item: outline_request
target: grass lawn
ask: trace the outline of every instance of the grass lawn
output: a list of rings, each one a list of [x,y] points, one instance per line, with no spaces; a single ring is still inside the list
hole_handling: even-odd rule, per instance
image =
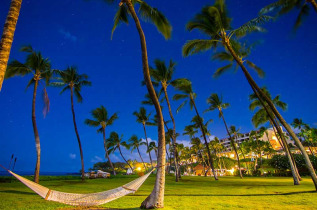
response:
[[[317,193],[315,193],[313,184],[309,177],[305,177],[299,186],[294,186],[291,177],[287,178],[273,177],[268,178],[260,177],[247,177],[241,180],[237,177],[220,177],[220,181],[215,181],[210,177],[183,177],[179,183],[175,183],[173,176],[167,176],[167,181],[165,195],[165,209],[235,209],[239,208],[250,209],[317,209]],[[46,201],[19,182],[13,182],[11,183],[0,183],[0,209],[80,209],[54,202]],[[67,180],[59,180],[41,181],[41,184],[52,189],[66,192],[81,193],[87,193],[103,191],[120,186],[136,178],[136,176],[121,176],[117,178],[88,180],[83,183],[79,179]],[[135,195],[129,195],[98,207],[104,208],[117,209],[138,209],[141,203],[151,191],[154,183],[155,178],[152,174]]]

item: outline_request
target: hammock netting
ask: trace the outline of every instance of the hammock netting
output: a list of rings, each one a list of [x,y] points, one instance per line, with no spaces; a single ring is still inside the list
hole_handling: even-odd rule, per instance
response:
[[[52,190],[29,180],[18,175],[9,170],[7,171],[28,187],[36,193],[46,200],[51,201],[55,201],[61,203],[78,206],[92,206],[104,204],[111,201],[119,198],[131,193],[135,193],[139,188],[145,181],[153,171],[154,169],[152,171],[141,177],[120,187],[110,190],[96,193],[82,194],[68,193]]]

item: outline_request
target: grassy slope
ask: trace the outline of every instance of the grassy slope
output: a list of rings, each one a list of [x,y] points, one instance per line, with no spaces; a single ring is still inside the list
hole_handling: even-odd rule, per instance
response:
[[[304,178],[300,186],[294,186],[291,178],[256,178],[252,177],[241,180],[237,177],[223,177],[217,182],[209,177],[183,177],[179,183],[175,183],[173,177],[168,176],[165,197],[165,209],[222,209],[226,208],[267,209],[312,209],[317,208],[317,193],[313,192],[314,188],[312,183],[308,177]],[[61,209],[68,208],[75,209],[73,207],[53,202],[46,201],[17,181],[12,183],[0,183],[0,209]],[[84,183],[78,180],[60,180],[42,181],[41,184],[55,190],[77,193],[86,193],[103,191],[120,186],[134,179],[135,177],[126,176],[121,178],[88,180]],[[123,197],[104,205],[100,206],[106,208],[131,209],[137,209],[140,204],[151,191],[154,183],[155,177],[151,176],[144,184],[136,194]]]

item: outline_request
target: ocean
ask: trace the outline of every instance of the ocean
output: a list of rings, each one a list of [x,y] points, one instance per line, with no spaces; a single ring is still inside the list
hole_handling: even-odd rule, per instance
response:
[[[81,173],[71,172],[40,172],[40,175],[45,176],[79,176],[80,174]],[[26,176],[34,175],[34,171],[27,172],[23,171],[15,171],[13,172],[19,175]],[[11,176],[8,172],[4,171],[0,171],[0,176]]]

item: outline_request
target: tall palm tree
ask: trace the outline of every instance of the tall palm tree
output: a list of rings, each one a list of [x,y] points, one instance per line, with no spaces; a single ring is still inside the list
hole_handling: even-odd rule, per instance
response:
[[[216,0],[213,6],[207,6],[203,8],[201,13],[197,14],[187,25],[187,29],[190,30],[197,29],[209,37],[206,39],[200,39],[188,41],[183,48],[183,54],[186,56],[211,49],[211,48],[215,48],[221,43],[227,51],[231,54],[237,64],[238,64],[252,89],[262,103],[263,104],[267,103],[268,107],[264,106],[271,119],[273,120],[275,116],[293,139],[304,157],[305,162],[317,191],[317,176],[305,149],[296,135],[289,125],[281,115],[274,105],[270,98],[266,96],[254,80],[245,66],[243,61],[238,52],[233,48],[231,40],[238,39],[251,32],[259,31],[259,25],[272,19],[271,17],[262,15],[233,30],[230,24],[231,20],[228,15],[225,2],[224,0]]]
[[[130,149],[130,145],[125,141],[123,141],[123,135],[122,135],[119,137],[118,133],[114,132],[112,132],[111,131],[110,136],[107,140],[107,146],[109,149],[109,154],[113,153],[118,149],[120,154],[123,159],[127,164],[130,168],[133,173],[133,168],[129,163],[124,157],[121,150],[121,146],[122,146],[127,149]]]
[[[315,0],[278,0],[266,6],[260,10],[260,14],[274,13],[278,17],[285,14],[297,9],[299,10],[299,12],[294,25],[294,29],[296,30],[302,23],[304,18],[309,15],[310,11],[310,8],[309,3],[317,13],[317,4]]]
[[[295,185],[299,185],[300,178],[294,158],[290,151],[290,149],[284,136],[283,132],[281,132],[280,126],[275,127],[273,122],[266,111],[265,108],[255,94],[251,94],[248,98],[252,101],[249,107],[252,111],[256,109],[258,109],[252,118],[252,123],[257,127],[261,124],[263,124],[269,122],[271,125],[280,144],[283,148],[288,159],[290,164]],[[283,110],[283,111],[287,109],[287,104],[284,102],[280,100],[280,96],[278,95],[272,99],[271,95],[268,90],[264,87],[262,90],[269,98],[271,98],[275,106],[278,107]],[[278,122],[275,123],[278,124]]]
[[[37,158],[34,176],[34,180],[37,184],[39,181],[40,162],[41,154],[40,139],[39,135],[36,120],[36,103],[37,91],[41,81],[45,80],[44,85],[48,85],[50,79],[52,75],[51,67],[50,62],[47,58],[43,58],[42,54],[33,50],[32,46],[26,46],[21,48],[21,51],[28,53],[25,63],[22,63],[16,60],[9,63],[5,76],[6,79],[15,76],[23,76],[28,74],[32,74],[32,78],[27,85],[27,88],[34,84],[33,92],[32,111],[32,122],[35,140],[37,154]],[[44,101],[46,105],[43,111],[44,117],[49,110],[49,100],[45,86],[43,90],[44,96]]]
[[[1,92],[3,81],[4,81],[5,73],[7,69],[7,64],[9,59],[11,48],[13,41],[15,31],[21,7],[22,1],[23,0],[11,0],[11,2],[9,10],[4,27],[0,43],[0,90]]]
[[[237,149],[234,139],[233,139],[229,130],[223,114],[223,109],[226,109],[229,105],[229,103],[223,103],[222,96],[220,98],[216,93],[212,93],[207,100],[207,105],[208,103],[209,107],[206,111],[211,111],[218,110],[219,112],[219,117],[222,118],[223,121],[228,135],[232,146],[236,155],[237,160],[239,169],[240,178],[244,178],[243,177],[241,170],[239,155]]]
[[[136,135],[132,135],[130,139],[129,140],[129,144],[131,147],[131,152],[132,152],[136,149],[144,166],[144,169],[147,170],[147,168],[144,162],[140,152],[139,147],[143,145],[146,145],[146,143],[141,140],[143,139],[139,139]]]
[[[146,125],[152,125],[150,121],[151,112],[149,115],[144,107],[141,107],[138,113],[137,111],[133,112],[133,115],[135,115],[137,119],[136,120],[137,122],[142,124],[143,126],[147,148],[147,152],[149,148],[149,143],[148,141],[146,129]],[[149,153],[149,156],[152,167],[153,167],[152,156],[151,158],[151,153]]]
[[[160,33],[168,40],[171,36],[171,26],[167,19],[160,11],[155,8],[153,8],[144,1],[142,0],[120,0],[118,12],[116,13],[114,21],[114,26],[111,33],[113,33],[119,23],[128,23],[130,14],[134,21],[139,35],[141,47],[142,57],[142,61],[144,80],[146,84],[147,89],[154,104],[156,112],[158,116],[158,155],[159,157],[157,161],[158,166],[157,171],[156,180],[154,188],[150,195],[145,199],[141,205],[142,208],[155,208],[164,207],[165,174],[164,165],[165,167],[165,136],[163,115],[161,110],[160,105],[153,86],[151,81],[148,60],[146,40],[138,15],[135,10],[135,6],[139,6],[138,12],[141,18],[154,24]],[[103,0],[110,3],[118,3],[118,0]]]
[[[176,158],[177,158],[176,139],[176,129],[175,120],[173,115],[171,106],[167,91],[167,87],[171,84],[173,85],[173,83],[172,79],[175,69],[175,67],[176,63],[175,63],[171,60],[168,66],[168,68],[166,65],[164,61],[157,59],[153,61],[156,68],[150,67],[150,74],[154,81],[155,82],[160,84],[164,93],[168,108],[170,117],[172,121],[173,125],[173,132],[172,137],[173,145],[172,147],[174,156],[175,172],[175,181],[178,182],[179,180],[178,170],[178,166]]]
[[[194,107],[196,113],[197,121],[197,122],[202,133],[202,134],[207,151],[209,162],[213,172],[215,180],[218,180],[216,173],[215,173],[213,161],[209,147],[206,135],[206,129],[203,123],[195,103],[196,93],[193,92],[192,86],[191,82],[187,79],[178,79],[176,83],[175,88],[182,92],[182,94],[175,94],[172,99],[176,100],[185,99],[183,103],[181,104],[177,110],[178,112],[180,108],[181,108],[189,101],[191,108]]]
[[[155,142],[150,142],[149,145],[148,151],[147,152],[149,153],[154,150],[156,157],[158,157],[158,153],[157,155],[158,149]]]
[[[56,82],[52,82],[51,84],[52,86],[56,86],[63,87],[62,91],[59,93],[61,94],[67,90],[70,90],[71,108],[73,119],[74,128],[76,135],[79,147],[81,159],[81,166],[82,180],[84,180],[84,160],[82,147],[80,138],[77,126],[76,121],[74,106],[74,94],[77,99],[77,102],[81,103],[83,99],[80,92],[82,87],[85,86],[90,86],[92,82],[88,81],[88,76],[85,74],[79,74],[76,67],[72,66],[69,66],[66,70],[62,71],[57,70],[55,71],[58,76],[58,81]]]
[[[106,108],[103,106],[101,106],[97,108],[91,111],[91,112],[93,119],[87,119],[85,120],[85,124],[86,124],[93,127],[99,127],[97,131],[98,133],[102,133],[103,134],[103,138],[104,146],[106,157],[108,160],[113,171],[113,174],[116,175],[116,173],[114,167],[110,158],[109,155],[108,149],[106,143],[106,135],[105,133],[106,127],[112,125],[115,120],[119,118],[118,117],[117,113],[115,113],[111,116],[109,118]]]

